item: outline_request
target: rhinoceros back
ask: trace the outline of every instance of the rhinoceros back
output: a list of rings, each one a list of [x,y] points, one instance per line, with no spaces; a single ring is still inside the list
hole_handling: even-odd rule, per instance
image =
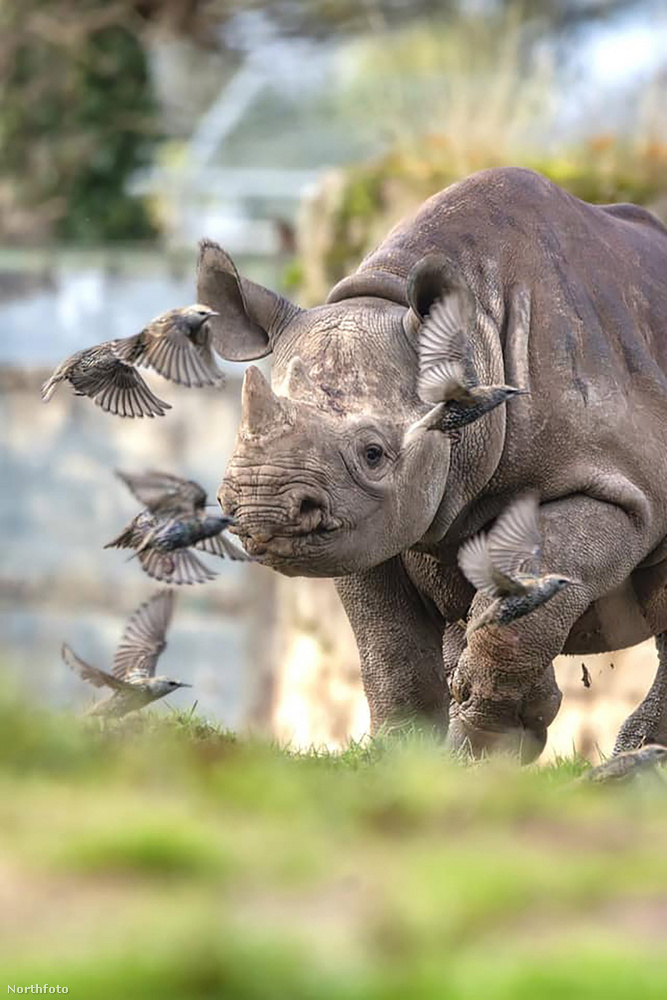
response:
[[[578,325],[586,327],[598,348],[601,337],[623,342],[637,324],[660,332],[667,327],[667,229],[647,211],[634,205],[597,206],[583,202],[535,172],[521,168],[498,168],[480,172],[447,188],[427,200],[414,215],[398,223],[375,249],[366,256],[355,273],[336,284],[328,298],[329,303],[369,294],[407,305],[407,280],[413,266],[427,254],[441,253],[460,268],[485,311],[501,326],[510,287],[519,281],[532,290],[534,318],[544,314],[563,318],[553,335],[567,337],[567,328]]]

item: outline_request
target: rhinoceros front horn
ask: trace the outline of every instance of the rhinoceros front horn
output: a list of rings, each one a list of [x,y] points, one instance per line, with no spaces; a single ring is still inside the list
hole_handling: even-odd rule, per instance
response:
[[[254,437],[267,435],[279,429],[281,423],[285,423],[285,414],[280,400],[274,393],[259,369],[255,366],[250,366],[246,371],[243,381],[241,399],[242,408],[241,417],[241,430],[244,435]]]

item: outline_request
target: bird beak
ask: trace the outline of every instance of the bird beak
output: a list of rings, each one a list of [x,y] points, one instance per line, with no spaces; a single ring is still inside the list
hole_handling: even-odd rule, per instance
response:
[[[189,688],[193,686],[192,684],[187,683],[183,682],[179,682],[179,687],[187,687]]]

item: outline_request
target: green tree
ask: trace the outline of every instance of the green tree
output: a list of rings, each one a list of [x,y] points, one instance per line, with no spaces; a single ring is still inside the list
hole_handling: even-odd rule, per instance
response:
[[[143,202],[126,194],[127,181],[131,174],[149,161],[156,136],[156,114],[144,52],[128,7],[90,0],[82,4],[52,3],[44,0],[5,0],[0,13],[0,73],[3,83],[0,110],[0,177],[10,183],[15,203],[33,216],[35,237],[42,238],[45,232],[56,238],[84,243],[147,238],[155,233]]]

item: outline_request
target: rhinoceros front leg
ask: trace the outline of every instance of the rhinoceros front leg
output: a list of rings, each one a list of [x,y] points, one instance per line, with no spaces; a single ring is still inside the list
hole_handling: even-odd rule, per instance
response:
[[[518,753],[525,762],[537,757],[545,745],[547,729],[558,711],[560,699],[553,675],[552,661],[563,649],[573,626],[592,603],[624,581],[647,551],[640,518],[629,515],[622,507],[579,494],[541,506],[541,519],[544,544],[543,571],[557,572],[577,580],[548,602],[508,627],[490,626],[474,632],[449,682],[452,698],[449,742],[454,750],[464,750],[476,756],[502,749]],[[477,593],[470,612],[474,618],[487,607],[490,600]]]
[[[620,728],[613,750],[614,755],[624,751],[636,749],[648,743],[658,743],[667,745],[667,633],[663,632],[655,638],[659,661],[656,676],[646,696],[639,706],[626,720]]]
[[[365,572],[336,579],[335,584],[353,629],[359,650],[363,683],[370,710],[372,734],[384,726],[398,726],[409,720],[420,721],[442,733],[446,732],[449,697],[445,681],[441,643],[445,623],[435,607],[422,596],[409,578],[399,556]]]

